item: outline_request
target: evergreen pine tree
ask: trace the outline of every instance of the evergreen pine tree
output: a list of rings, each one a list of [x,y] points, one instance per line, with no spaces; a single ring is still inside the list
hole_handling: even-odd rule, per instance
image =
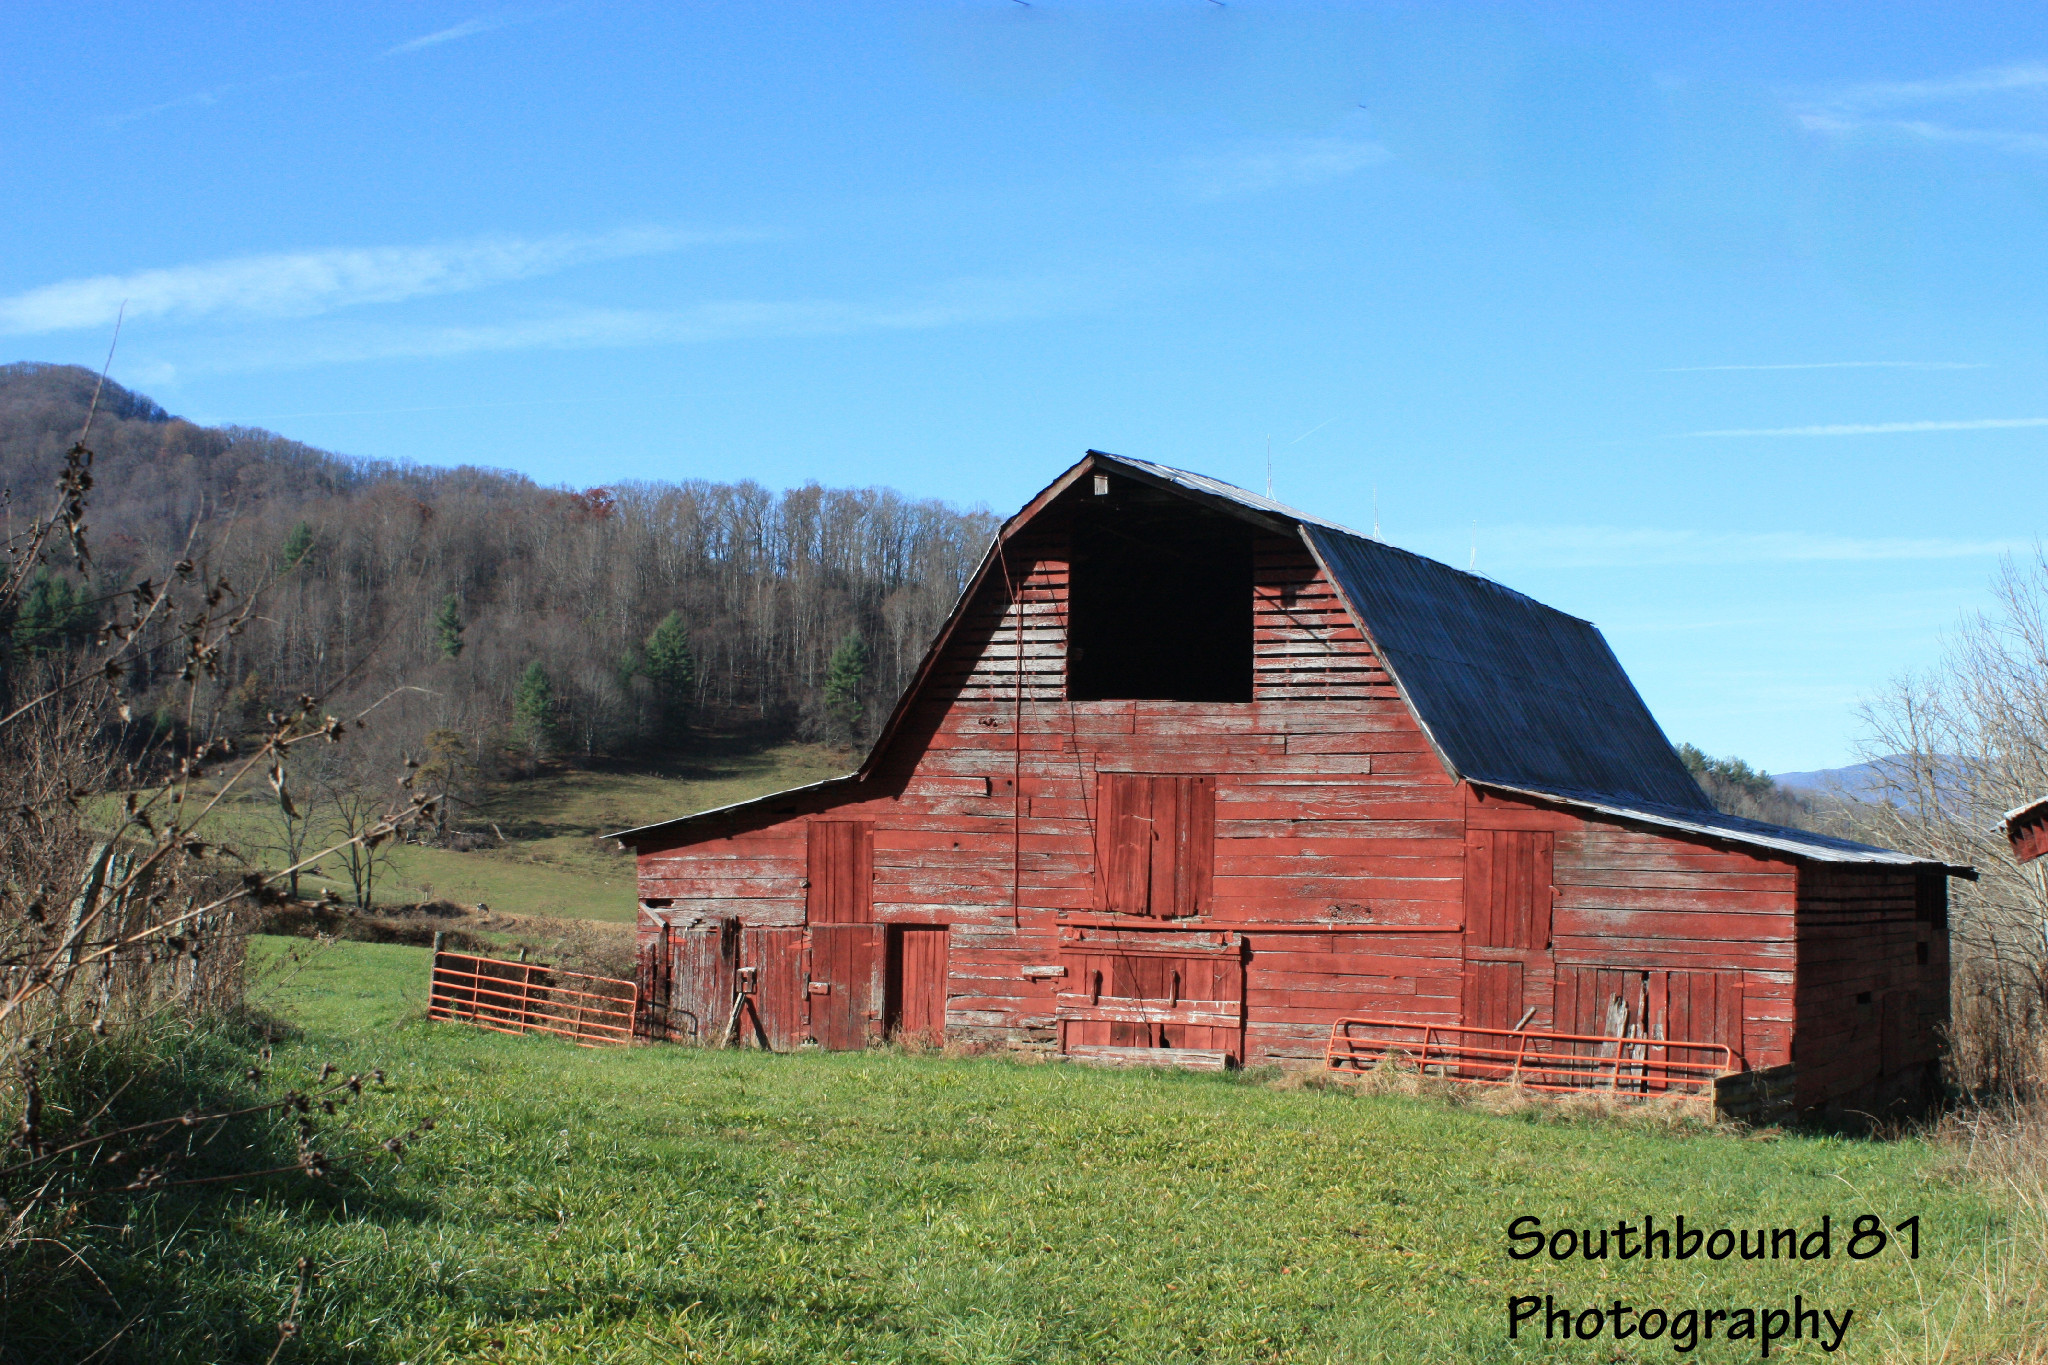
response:
[[[553,750],[556,735],[551,682],[542,664],[537,660],[529,665],[516,686],[513,703],[513,731],[518,740],[536,757],[544,756]]]
[[[28,656],[41,656],[84,642],[92,633],[96,612],[88,592],[74,588],[69,579],[39,567],[22,596],[11,631],[17,648]]]
[[[679,613],[671,611],[655,628],[647,639],[639,660],[640,671],[649,679],[661,709],[663,727],[673,737],[684,728],[695,692],[696,670],[687,629]]]
[[[314,532],[309,522],[301,521],[289,532],[282,550],[283,567],[288,570],[297,566],[312,549],[314,542]]]
[[[846,636],[835,650],[829,662],[824,695],[825,709],[837,738],[850,743],[858,733],[865,713],[863,695],[869,663],[869,651],[858,631],[853,631]]]
[[[458,598],[453,593],[445,598],[434,623],[440,647],[445,656],[452,659],[460,656],[464,646],[462,634],[465,627],[460,615]]]

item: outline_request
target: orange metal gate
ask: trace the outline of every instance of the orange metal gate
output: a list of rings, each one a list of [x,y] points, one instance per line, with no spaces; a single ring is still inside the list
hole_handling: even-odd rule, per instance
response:
[[[567,971],[539,964],[494,959],[438,950],[433,956],[430,983],[429,1018],[462,1021],[504,1033],[545,1033],[566,1038],[581,1046],[624,1045],[632,1040],[636,998],[634,982]]]
[[[1425,1076],[1476,1084],[1518,1084],[1532,1090],[1560,1093],[1609,1093],[1639,1097],[1711,1091],[1715,1078],[1734,1070],[1731,1048],[1721,1044],[1638,1037],[1607,1037],[1526,1030],[1453,1026],[1369,1018],[1347,1018],[1336,1021],[1326,1051],[1327,1069],[1360,1074],[1385,1064],[1413,1067]]]

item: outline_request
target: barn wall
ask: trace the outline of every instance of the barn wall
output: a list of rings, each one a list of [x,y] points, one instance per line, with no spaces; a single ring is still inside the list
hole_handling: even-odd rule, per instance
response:
[[[1796,965],[1792,937],[1799,876],[1794,864],[1583,816],[1569,810],[1472,790],[1468,818],[1470,829],[1542,829],[1555,833],[1553,952],[1534,1000],[1556,1002],[1559,972],[1584,971],[1739,974],[1741,1030],[1708,1037],[1704,1018],[1691,1041],[1724,1042],[1740,1053],[1740,1063],[1754,1069],[1778,1065],[1790,1058]],[[1558,1015],[1546,1002],[1531,1026],[1573,1033],[1585,1024]]]
[[[1245,1061],[1318,1061],[1333,1018],[1356,1013],[1456,1024],[1462,1011],[1464,886],[1467,829],[1545,829],[1555,836],[1555,961],[1569,968],[1741,973],[1739,1044],[1750,1066],[1775,1065],[1789,1054],[1794,963],[1789,939],[1797,884],[1791,865],[1592,821],[1535,803],[1483,797],[1450,778],[1330,585],[1297,540],[1265,535],[1255,544],[1254,701],[1239,704],[1064,700],[1067,547],[1054,516],[1016,536],[957,626],[883,759],[866,782],[747,812],[739,823],[691,826],[688,841],[641,849],[642,899],[669,902],[641,918],[647,936],[664,920],[704,914],[795,926],[804,923],[805,823],[817,814],[874,821],[874,916],[883,923],[948,924],[948,1035],[1047,1046],[1054,1037],[1062,943],[1137,933],[1100,915],[1096,885],[1097,774],[1117,771],[1216,775],[1213,921],[1287,923],[1299,933],[1245,927]],[[1553,1024],[1554,970],[1543,951],[1528,983],[1539,1027]]]
[[[643,933],[682,915],[737,916],[752,924],[804,922],[805,822],[815,814],[875,820],[874,901],[878,921],[949,924],[949,1034],[1049,1043],[1061,979],[1023,976],[1023,967],[1059,964],[1060,914],[1085,920],[1096,913],[1096,775],[1103,770],[1217,775],[1213,919],[1332,923],[1328,933],[1247,933],[1247,1059],[1317,1059],[1337,1013],[1390,1011],[1455,1023],[1458,1015],[1458,936],[1463,800],[1330,587],[1297,540],[1264,536],[1255,548],[1255,692],[1251,704],[1064,700],[1066,545],[1058,531],[1019,535],[962,619],[887,757],[852,802],[835,792],[750,817],[746,827],[692,831],[694,841],[640,851],[641,897],[671,904],[643,915]],[[1112,927],[1074,924],[1069,936],[1112,936]],[[1005,578],[1020,585],[1021,611],[1010,602]],[[1360,926],[1433,932],[1355,932]]]
[[[1933,1099],[1939,1087],[1939,1031],[1948,1021],[1947,881],[1941,876],[1896,869],[1809,867],[1802,875],[1798,897],[1797,1098],[1801,1107],[1879,1115],[1900,1104],[1914,1109]]]

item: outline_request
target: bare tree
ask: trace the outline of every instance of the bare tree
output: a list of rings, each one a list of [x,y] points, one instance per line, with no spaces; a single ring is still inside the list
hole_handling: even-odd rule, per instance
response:
[[[2029,559],[2004,561],[1994,582],[1992,609],[1966,618],[1938,662],[1925,672],[1900,678],[1862,710],[1875,791],[1866,799],[1841,804],[1841,815],[1853,833],[1885,845],[1980,870],[1976,884],[1955,883],[1950,925],[1957,966],[1957,1059],[1966,1084],[2025,1085],[2041,1079],[2039,1047],[2048,1018],[2048,863],[2017,864],[2001,831],[2004,812],[2048,793],[2048,557],[2039,548]]]

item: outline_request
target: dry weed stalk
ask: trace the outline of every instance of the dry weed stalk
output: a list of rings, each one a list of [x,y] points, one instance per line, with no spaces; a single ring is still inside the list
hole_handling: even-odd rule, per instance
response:
[[[111,1194],[139,1195],[185,1183],[170,1173],[180,1138],[279,1112],[295,1115],[301,1135],[298,1156],[276,1170],[321,1175],[328,1163],[310,1137],[315,1120],[361,1092],[359,1076],[319,1090],[183,1113],[118,1117],[122,1088],[98,1095],[81,1077],[96,1073],[95,1052],[173,1011],[195,1018],[241,1004],[242,908],[278,901],[277,883],[344,847],[376,847],[432,813],[433,800],[413,792],[409,771],[380,815],[337,843],[276,872],[255,870],[209,828],[230,796],[261,775],[284,811],[294,808],[284,758],[299,745],[340,743],[366,721],[323,714],[315,697],[303,697],[244,738],[181,739],[209,733],[224,696],[221,661],[254,618],[263,590],[242,591],[204,567],[196,523],[182,552],[161,576],[101,596],[92,604],[106,619],[91,639],[15,655],[12,630],[33,580],[57,560],[85,576],[93,569],[86,520],[93,482],[89,424],[65,456],[49,510],[19,525],[8,515],[0,587],[0,1083],[0,1115],[15,1132],[0,1150],[0,1253],[56,1246],[88,1200]],[[176,679],[167,692],[182,713],[169,728],[138,723],[123,684],[150,672]],[[241,1181],[275,1171],[237,1168],[204,1180]],[[33,1273],[0,1259],[5,1282]],[[386,1142],[394,1154],[423,1129]]]

